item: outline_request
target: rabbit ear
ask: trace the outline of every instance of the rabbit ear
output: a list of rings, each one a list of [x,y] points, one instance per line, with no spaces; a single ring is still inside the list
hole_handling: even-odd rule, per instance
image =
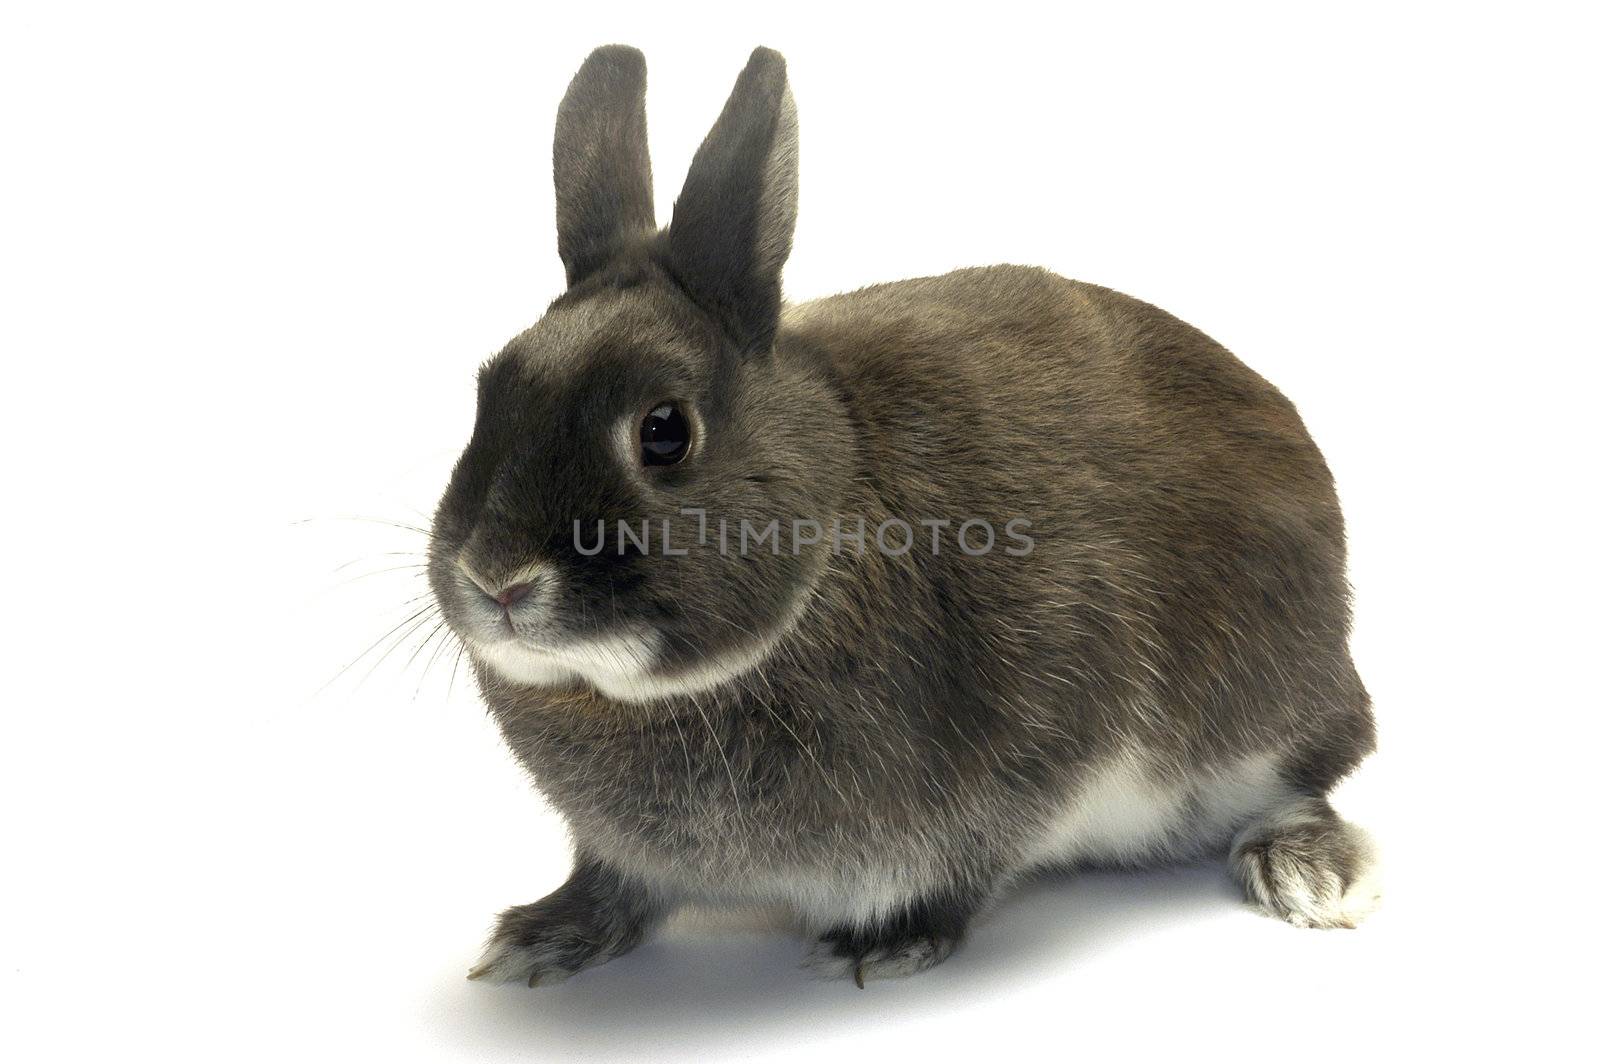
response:
[[[570,287],[601,266],[628,236],[655,231],[653,194],[645,115],[646,68],[643,53],[628,46],[608,45],[592,52],[571,82],[558,111],[554,142],[554,173],[557,207],[558,247]]]
[[[695,300],[718,316],[747,351],[770,349],[781,303],[781,272],[792,245],[797,203],[797,121],[783,57],[772,49],[756,48],[715,125],[695,155],[668,229],[668,257],[674,274]]]

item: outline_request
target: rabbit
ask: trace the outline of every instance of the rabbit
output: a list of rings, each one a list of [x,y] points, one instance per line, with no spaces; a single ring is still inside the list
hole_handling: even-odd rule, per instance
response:
[[[571,830],[573,871],[552,895],[501,913],[472,979],[550,984],[627,952],[682,906],[778,907],[812,938],[807,962],[820,974],[855,981],[908,975],[941,963],[1006,887],[1039,873],[1225,856],[1249,903],[1300,927],[1352,927],[1377,901],[1374,842],[1330,808],[1327,793],[1375,748],[1369,697],[1351,661],[1343,523],[1330,472],[1289,400],[1214,341],[1161,310],[1107,289],[1020,265],[973,268],[786,305],[780,288],[797,212],[797,116],[781,54],[756,48],[691,165],[668,228],[655,223],[641,52],[613,44],[589,55],[561,101],[554,138],[557,244],[568,285],[539,320],[480,368],[475,426],[432,519],[428,582],[509,748]]]

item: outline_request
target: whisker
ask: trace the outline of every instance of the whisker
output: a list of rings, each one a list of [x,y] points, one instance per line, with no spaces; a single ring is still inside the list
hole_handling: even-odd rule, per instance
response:
[[[414,702],[419,698],[433,664],[438,658],[442,650],[447,647],[451,633],[446,619],[441,616],[407,661],[405,669],[409,669],[413,661],[417,660],[432,642],[433,646],[432,653],[424,660],[416,689],[411,697]]]
[[[377,558],[390,557],[409,557],[419,559],[427,559],[427,552],[417,551],[386,551],[353,559],[334,568],[331,572],[338,574],[351,567]],[[419,567],[426,567],[426,560],[417,563]]]
[[[431,602],[400,621],[381,635],[355,658],[343,667],[337,673],[318,689],[317,694],[324,692],[364,659],[375,651],[398,632],[420,617],[425,621],[430,611],[438,609],[437,604]]]
[[[462,659],[466,652],[466,643],[457,637],[457,651],[452,665],[446,698],[449,699],[453,693],[453,687],[459,666]]]
[[[393,652],[406,642],[411,636],[428,624],[438,607],[434,605],[430,605],[421,611],[418,619],[398,637],[392,641],[389,647],[375,660],[359,682],[358,687],[364,684]]]
[[[399,565],[353,575],[339,582],[334,586],[342,588],[362,580],[369,579],[376,576],[409,571],[415,573],[421,573],[426,571],[429,566],[425,563],[411,565]]]
[[[424,665],[417,692],[414,699],[420,695],[422,688],[435,666],[448,651],[453,642],[459,642],[459,638],[452,629],[445,625],[443,638],[439,640],[432,654]]]
[[[318,521],[331,520],[377,524],[415,533],[423,536],[430,541],[435,537],[432,530],[428,528],[394,520],[363,515],[326,515],[298,519],[290,522],[293,527]]]
[[[415,662],[417,658],[446,625],[446,620],[441,616],[435,623],[424,638],[413,651],[403,667],[402,671],[408,670]]]

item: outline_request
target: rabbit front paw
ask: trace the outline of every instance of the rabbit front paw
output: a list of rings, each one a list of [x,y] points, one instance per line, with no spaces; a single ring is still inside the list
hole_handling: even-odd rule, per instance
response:
[[[643,889],[597,862],[582,862],[559,890],[536,903],[514,907],[502,913],[479,961],[468,973],[469,979],[500,983],[523,982],[530,986],[555,984],[586,968],[593,967],[633,949],[660,917],[661,910]]]

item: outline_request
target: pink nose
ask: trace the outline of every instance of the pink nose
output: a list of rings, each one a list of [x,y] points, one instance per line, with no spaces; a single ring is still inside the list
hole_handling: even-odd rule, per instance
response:
[[[505,588],[493,598],[503,607],[508,608],[528,595],[534,586],[530,583],[518,583]]]

